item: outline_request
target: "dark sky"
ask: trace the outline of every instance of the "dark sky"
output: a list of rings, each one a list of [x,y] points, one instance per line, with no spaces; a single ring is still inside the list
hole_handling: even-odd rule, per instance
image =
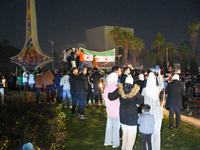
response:
[[[152,41],[156,34],[160,32],[166,40],[166,42],[171,42],[178,46],[185,40],[189,40],[189,36],[187,33],[187,24],[193,19],[200,21],[200,0],[36,0],[36,10],[37,18],[38,36],[40,47],[46,54],[50,55],[51,49],[51,44],[46,40],[53,40],[55,45],[55,50],[60,51],[61,52],[67,44],[81,42],[85,42],[85,31],[88,29],[105,25],[112,26],[117,26],[134,28],[135,32],[135,36],[143,40],[145,44],[145,49],[151,49]],[[0,0],[0,43],[5,38],[9,40],[10,44],[22,50],[25,40],[25,27],[26,5],[26,0]],[[200,37],[199,35],[196,45],[196,49],[200,50]]]

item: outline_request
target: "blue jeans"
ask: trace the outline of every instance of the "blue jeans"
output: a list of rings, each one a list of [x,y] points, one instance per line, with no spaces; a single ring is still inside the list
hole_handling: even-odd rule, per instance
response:
[[[71,94],[69,89],[65,90],[63,90],[63,102],[65,107],[66,105],[66,94],[69,100],[69,106],[73,105],[71,103]]]
[[[176,115],[176,127],[179,127],[180,125],[180,109],[174,109],[170,108],[169,111],[169,118],[170,126],[173,127],[174,123],[174,112]]]
[[[79,93],[77,94],[78,102],[78,111],[77,112],[82,115],[84,115],[84,108],[86,107],[87,97],[87,93]]]
[[[37,88],[36,86],[36,94],[40,94],[40,89],[42,88]]]
[[[23,82],[23,91],[26,92],[27,88],[27,83],[29,82]]]
[[[84,63],[84,62],[85,61],[79,61],[79,64],[80,72],[83,67]]]

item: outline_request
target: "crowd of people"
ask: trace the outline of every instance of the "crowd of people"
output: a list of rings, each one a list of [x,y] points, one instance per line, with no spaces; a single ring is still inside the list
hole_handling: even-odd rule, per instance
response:
[[[139,133],[140,131],[143,149],[154,150],[159,150],[161,141],[161,130],[163,115],[162,108],[164,99],[166,98],[166,103],[165,107],[169,110],[169,127],[171,130],[174,126],[174,112],[176,115],[176,128],[180,129],[180,110],[183,108],[182,97],[191,95],[190,89],[194,81],[190,77],[186,80],[185,80],[172,72],[165,73],[160,70],[156,73],[149,71],[145,72],[141,71],[132,70],[128,67],[123,67],[115,66],[110,70],[106,69],[100,70],[97,65],[95,55],[93,61],[94,68],[84,66],[84,52],[77,49],[73,48],[68,51],[63,51],[64,57],[63,62],[65,67],[58,70],[52,71],[45,69],[39,68],[35,71],[31,70],[26,70],[23,72],[16,70],[16,72],[5,76],[0,75],[0,91],[2,98],[2,104],[4,104],[4,89],[30,91],[36,91],[36,103],[40,103],[40,92],[42,91],[46,93],[47,97],[47,105],[54,104],[54,98],[56,99],[56,103],[59,104],[63,101],[63,107],[65,108],[69,107],[71,110],[71,115],[83,119],[88,119],[85,115],[85,107],[88,105],[92,105],[101,106],[106,107],[107,119],[104,146],[120,147],[120,138],[122,138],[122,150],[131,150],[135,142],[138,124],[139,124]],[[76,56],[79,56],[79,66],[75,60]],[[194,80],[198,83],[198,78]],[[105,102],[105,106],[104,106],[103,99]],[[120,127],[123,132],[121,133]]]

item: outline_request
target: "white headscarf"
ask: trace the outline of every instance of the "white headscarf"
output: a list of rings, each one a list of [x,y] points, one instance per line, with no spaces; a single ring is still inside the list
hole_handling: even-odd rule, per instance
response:
[[[125,82],[126,83],[133,84],[133,80],[134,81],[131,75],[130,75],[126,77]]]
[[[115,83],[117,84],[118,78],[118,77],[117,73],[113,72],[109,74],[106,78],[106,84]]]
[[[159,94],[158,92],[158,88],[156,84],[156,77],[155,77],[153,72],[150,72],[147,80],[147,84],[145,90],[146,88],[146,93],[149,97],[153,99],[157,99]]]

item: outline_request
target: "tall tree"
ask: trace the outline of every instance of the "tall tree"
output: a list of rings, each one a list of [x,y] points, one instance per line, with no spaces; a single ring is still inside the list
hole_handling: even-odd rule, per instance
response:
[[[195,52],[195,44],[197,40],[197,38],[199,34],[200,26],[200,22],[195,19],[193,19],[188,25],[188,32],[190,35],[190,41],[192,45],[192,53],[194,58]]]
[[[144,47],[144,45],[143,40],[140,39],[136,37],[133,37],[133,39],[130,43],[130,54],[131,54],[133,59],[132,66],[135,67],[136,61],[136,57],[138,57],[140,55],[141,51]]]
[[[109,33],[108,35],[113,37],[113,41],[115,45],[115,57],[117,57],[118,53],[118,48],[120,44],[119,41],[120,43],[120,38],[122,31],[123,30],[119,27],[115,26]]]
[[[194,57],[192,57],[189,64],[190,68],[189,73],[192,75],[198,75],[199,71],[198,69],[198,65]]]
[[[131,32],[129,32],[125,30],[123,30],[121,35],[121,39],[120,40],[123,47],[123,65],[127,65],[127,56],[130,43],[133,39],[133,33]]]
[[[183,72],[187,73],[188,71],[188,65],[189,61],[188,60],[188,56],[190,56],[192,54],[190,44],[187,43],[187,42],[183,42],[185,43],[182,43],[180,47],[178,49],[178,56],[181,58],[180,65],[181,72]]]
[[[162,33],[158,33],[155,37],[153,41],[153,43],[152,47],[155,49],[157,49],[157,54],[159,55],[161,51],[164,47],[165,43],[165,39],[164,38],[161,34]]]

